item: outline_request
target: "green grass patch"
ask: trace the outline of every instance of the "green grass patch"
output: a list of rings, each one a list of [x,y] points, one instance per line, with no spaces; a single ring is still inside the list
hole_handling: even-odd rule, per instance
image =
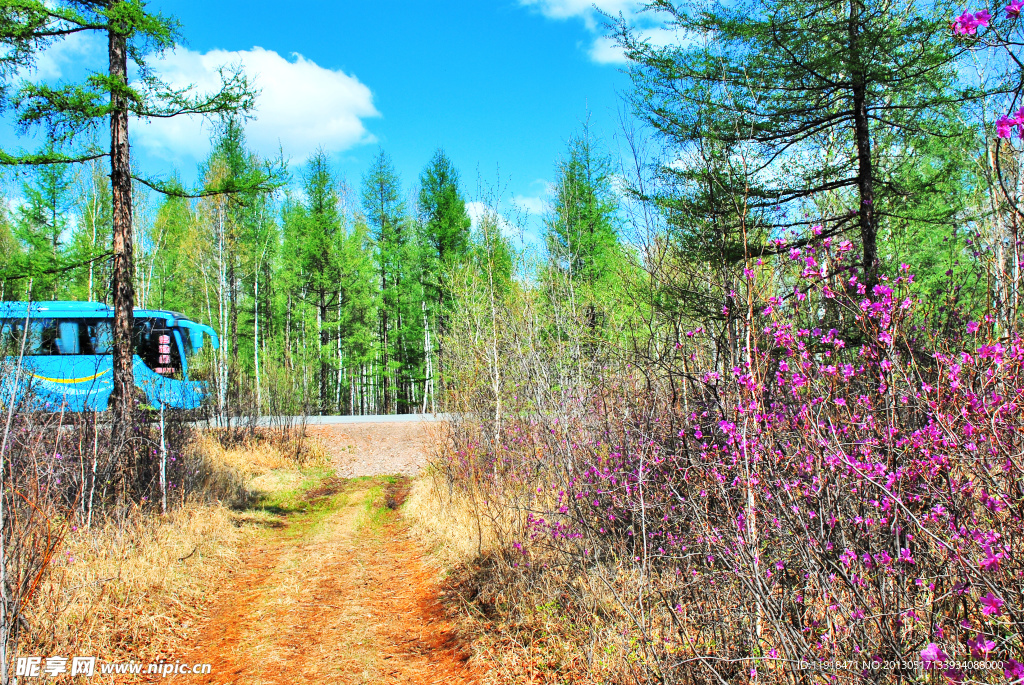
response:
[[[357,529],[373,534],[394,517],[398,503],[405,495],[396,496],[404,487],[407,492],[407,479],[391,476],[372,476],[343,479],[336,477],[330,467],[275,469],[260,475],[252,500],[235,511],[236,525],[252,524],[288,537],[298,537],[314,534],[330,514],[346,507],[358,507]]]
[[[399,482],[399,478],[392,476],[385,476],[381,477],[367,477],[354,479],[374,484],[367,490],[363,504],[363,514],[358,524],[360,528],[367,527],[372,530],[377,530],[387,522],[393,515],[393,509],[387,505],[389,500],[388,495]]]
[[[298,483],[294,483],[294,472],[290,471],[283,474],[282,482],[288,484],[262,492],[251,508],[279,516],[289,516],[308,513],[324,506],[321,499],[308,499],[306,494],[319,486],[332,475],[332,470],[323,468],[299,469],[300,478]]]

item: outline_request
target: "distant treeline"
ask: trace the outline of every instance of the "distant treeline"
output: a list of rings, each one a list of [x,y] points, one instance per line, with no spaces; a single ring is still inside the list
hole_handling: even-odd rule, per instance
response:
[[[294,183],[278,191],[215,194],[197,198],[166,196],[135,188],[135,290],[137,307],[176,310],[215,326],[223,343],[199,373],[217,386],[217,409],[340,414],[403,413],[435,409],[444,336],[455,299],[482,276],[502,293],[513,287],[516,256],[505,221],[494,210],[486,214],[474,232],[460,175],[440,148],[422,171],[414,193],[404,187],[388,155],[380,150],[356,191],[332,167],[327,154],[319,150],[295,174]],[[111,199],[109,178],[100,163],[75,167],[57,164],[17,175],[16,201],[5,202],[0,225],[0,300],[109,300]],[[572,142],[568,162],[561,166],[560,192],[570,213],[589,215],[584,240],[592,253],[611,256],[617,243],[617,209],[611,189],[609,160],[595,155],[587,138]],[[235,188],[267,164],[247,147],[241,126],[229,118],[215,133],[212,151],[198,171],[204,187]],[[555,254],[570,253],[572,216],[549,216],[548,246]],[[592,286],[611,264],[577,255],[561,264]]]

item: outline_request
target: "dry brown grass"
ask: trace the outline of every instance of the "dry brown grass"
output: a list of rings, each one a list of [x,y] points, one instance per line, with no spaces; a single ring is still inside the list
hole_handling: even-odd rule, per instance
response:
[[[461,490],[447,488],[441,476],[429,468],[425,473],[413,481],[403,509],[412,531],[432,549],[435,559],[445,568],[453,568],[470,562],[475,558],[493,549],[497,543],[494,528],[477,516],[478,508]]]
[[[234,559],[234,552],[243,533],[233,525],[230,512],[221,505],[190,504],[161,517],[134,512],[123,521],[70,531],[27,617],[33,631],[20,650],[29,654],[84,655],[112,661],[174,656],[175,643],[193,625],[204,598]]]
[[[449,488],[440,473],[430,470],[414,481],[403,511],[413,533],[433,550],[434,561],[443,568],[447,576],[445,592],[449,608],[458,615],[458,632],[471,646],[474,662],[488,664],[486,683],[570,683],[581,685],[632,681],[630,661],[636,660],[635,629],[600,576],[566,579],[551,571],[537,572],[546,561],[535,556],[523,557],[501,544],[498,526],[510,531],[512,521],[491,521],[481,511],[482,494],[476,501],[459,488]],[[603,575],[620,590],[626,586],[638,593],[637,580],[607,568]],[[590,606],[582,606],[577,599],[580,594],[589,598]],[[576,587],[571,597],[565,589]]]
[[[241,443],[224,445],[215,434],[200,434],[194,443],[194,449],[213,464],[227,469],[241,479],[248,480],[276,469],[282,469],[322,467],[329,463],[330,457],[323,443],[318,438],[306,438],[299,441],[293,440],[281,441],[270,435],[256,435]]]
[[[191,458],[202,464],[205,479],[199,500],[189,501],[164,516],[136,509],[116,519],[93,523],[91,528],[69,524],[68,532],[27,613],[29,631],[20,638],[19,653],[32,655],[95,656],[104,661],[151,661],[179,657],[183,640],[193,629],[211,593],[238,562],[237,550],[254,528],[243,523],[260,522],[258,514],[230,510],[229,505],[249,502],[255,494],[303,480],[298,468],[326,464],[326,453],[321,444],[307,440],[299,451],[292,445],[263,439],[226,447],[210,435],[200,435],[191,446]]]

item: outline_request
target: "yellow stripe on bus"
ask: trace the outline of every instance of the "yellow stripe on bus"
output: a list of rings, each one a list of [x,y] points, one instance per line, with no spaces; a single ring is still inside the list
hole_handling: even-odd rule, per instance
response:
[[[75,379],[60,379],[41,376],[30,372],[31,377],[50,382],[64,384],[71,384],[84,382],[93,380],[107,373],[109,369],[94,375]]]

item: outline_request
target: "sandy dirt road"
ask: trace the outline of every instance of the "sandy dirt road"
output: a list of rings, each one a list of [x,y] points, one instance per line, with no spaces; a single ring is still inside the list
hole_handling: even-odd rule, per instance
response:
[[[342,477],[389,475],[415,476],[428,462],[432,446],[446,425],[440,422],[367,422],[324,425],[310,425],[306,427],[307,435],[320,439],[331,455],[337,474]]]
[[[312,683],[407,683],[470,684],[478,681],[445,615],[437,594],[438,572],[426,561],[420,541],[413,539],[396,506],[403,500],[409,481],[403,477],[342,478],[335,475],[302,495],[302,505],[272,521],[241,553],[239,562],[213,600],[206,619],[181,661],[212,664],[210,675],[187,677],[185,682],[249,685]],[[380,425],[347,425],[336,459],[338,472],[392,469],[395,464],[423,464],[426,440],[421,431],[382,433]],[[361,464],[345,457],[359,457],[365,445],[369,455]]]

